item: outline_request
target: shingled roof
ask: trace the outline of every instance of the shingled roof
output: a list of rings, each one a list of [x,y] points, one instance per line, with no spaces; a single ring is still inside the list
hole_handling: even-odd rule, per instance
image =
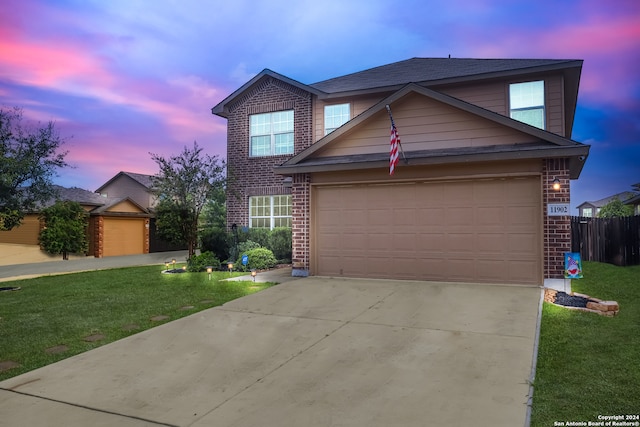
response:
[[[451,58],[412,58],[409,59],[322,81],[309,85],[310,87],[328,94],[340,92],[347,92],[401,86],[409,83],[428,84],[444,83],[469,78],[477,79],[482,76],[487,78],[557,69],[565,69],[569,67],[581,67],[583,60],[559,59],[473,59]]]

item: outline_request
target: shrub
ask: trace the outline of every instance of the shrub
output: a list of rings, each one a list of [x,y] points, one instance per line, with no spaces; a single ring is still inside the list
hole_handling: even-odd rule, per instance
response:
[[[270,229],[264,228],[249,228],[246,234],[246,241],[252,241],[258,243],[260,247],[268,247],[271,233]]]
[[[256,242],[251,240],[247,240],[247,241],[242,242],[238,245],[238,249],[237,256],[239,257],[244,253],[246,253],[251,250],[254,249],[262,247],[263,246]]]
[[[292,255],[292,232],[291,228],[285,227],[280,227],[272,230],[270,234],[269,243],[267,247],[273,251],[275,258],[285,263],[290,262]]]
[[[215,256],[211,251],[206,251],[198,255],[194,255],[188,260],[187,267],[188,272],[197,272],[206,271],[207,266],[211,266],[215,270],[219,269],[221,264],[219,260]]]
[[[241,252],[237,261],[235,264],[236,268],[240,271],[248,271],[254,269],[260,270],[272,268],[277,265],[277,261],[272,251],[266,248],[258,247],[245,252]],[[248,263],[246,266],[242,265],[242,257],[245,253],[248,257]]]
[[[229,258],[229,250],[232,245],[230,243],[231,239],[229,234],[226,230],[215,227],[202,230],[200,237],[200,247],[203,252],[211,252],[220,260]]]

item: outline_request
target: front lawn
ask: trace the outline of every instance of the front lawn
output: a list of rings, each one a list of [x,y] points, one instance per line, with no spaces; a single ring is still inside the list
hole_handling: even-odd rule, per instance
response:
[[[574,311],[544,303],[541,325],[541,331],[534,388],[531,426],[536,427],[564,425],[598,425],[588,423],[607,422],[605,416],[629,416],[628,421],[634,423],[640,420],[634,417],[640,414],[640,266],[620,267],[602,263],[584,262],[584,279],[572,280],[572,291],[581,293],[604,300],[616,300],[620,306],[619,316],[611,318],[589,313]]]
[[[231,276],[229,272],[213,272],[210,281],[206,273],[161,274],[162,268],[157,266],[147,266],[68,274],[0,283],[0,287],[20,287],[20,290],[0,292],[0,370],[14,362],[20,366],[0,372],[0,381],[114,341],[153,327],[264,289],[273,284],[235,281],[218,281]]]

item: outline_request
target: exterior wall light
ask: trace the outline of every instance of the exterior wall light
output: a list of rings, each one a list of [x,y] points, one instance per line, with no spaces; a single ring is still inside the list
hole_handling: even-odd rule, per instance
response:
[[[553,182],[552,180],[552,186],[553,190],[558,191],[559,191],[561,187],[560,182],[561,181],[557,178],[554,178]]]

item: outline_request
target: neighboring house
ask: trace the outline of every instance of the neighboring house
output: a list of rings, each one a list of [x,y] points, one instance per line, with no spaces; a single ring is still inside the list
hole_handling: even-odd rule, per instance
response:
[[[144,208],[151,208],[155,206],[156,202],[155,197],[151,192],[153,176],[144,174],[121,171],[96,190],[96,193],[113,198],[122,197],[128,197]]]
[[[569,205],[571,180],[579,177],[590,147],[571,140],[582,62],[577,60],[415,58],[311,84],[304,84],[270,70],[265,69],[213,108],[212,113],[228,120],[227,163],[230,180],[227,199],[227,222],[244,227],[292,226],[294,274],[540,285],[564,277],[564,253],[570,251],[570,216],[547,216],[548,204]],[[390,122],[385,106],[389,105],[405,152],[391,177],[389,171]],[[559,183],[559,190],[552,189],[554,180]]]
[[[637,193],[626,191],[595,201],[586,201],[576,207],[579,211],[578,216],[583,217],[597,217],[602,207],[616,199],[620,200],[625,204],[633,205],[634,209],[634,212],[639,213],[638,208],[640,198],[639,198]]]
[[[58,200],[78,202],[89,214],[89,225],[88,229],[89,245],[88,255],[98,257],[149,253],[149,222],[151,216],[147,209],[128,197],[108,197],[89,191],[77,188],[67,188],[56,186],[59,195]],[[21,225],[9,231],[0,231],[0,243],[10,243],[32,245],[39,245],[39,233],[44,225],[40,221],[38,212],[33,212],[26,215]],[[43,205],[43,208],[55,204],[55,199]]]
[[[634,215],[640,215],[640,194],[636,194],[635,196],[630,198],[623,202],[624,204],[632,206],[634,211]]]

